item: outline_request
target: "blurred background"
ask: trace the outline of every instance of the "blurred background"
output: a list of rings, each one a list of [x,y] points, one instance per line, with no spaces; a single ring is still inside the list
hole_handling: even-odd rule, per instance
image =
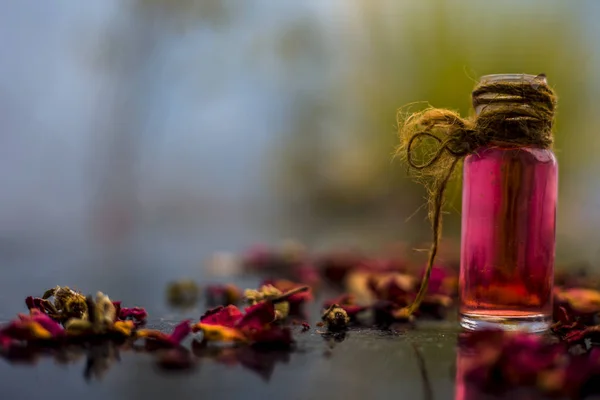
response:
[[[201,277],[205,260],[215,251],[239,252],[255,243],[275,243],[290,236],[318,249],[350,244],[373,250],[398,239],[425,248],[430,237],[423,190],[406,176],[406,168],[392,158],[396,140],[396,110],[414,100],[470,113],[470,92],[479,76],[492,73],[545,73],[560,97],[555,146],[561,169],[558,223],[558,262],[600,262],[596,231],[600,226],[600,140],[596,99],[600,98],[600,24],[600,2],[592,0],[573,2],[545,0],[466,1],[336,0],[118,0],[45,2],[21,0],[3,2],[0,22],[0,269],[6,290],[0,293],[0,300],[19,308],[23,298],[11,298],[15,292],[39,293],[47,283],[79,285],[85,291],[104,287],[124,301],[144,302],[134,292],[161,290],[167,280],[184,276]],[[459,239],[460,181],[450,190],[445,235]]]

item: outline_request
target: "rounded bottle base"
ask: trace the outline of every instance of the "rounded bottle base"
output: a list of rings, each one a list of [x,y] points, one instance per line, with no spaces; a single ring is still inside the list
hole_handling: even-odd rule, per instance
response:
[[[507,331],[543,332],[549,329],[552,322],[551,316],[543,314],[537,314],[525,316],[496,316],[476,314],[464,314],[460,313],[460,324],[462,328],[473,331],[487,329],[499,329]]]

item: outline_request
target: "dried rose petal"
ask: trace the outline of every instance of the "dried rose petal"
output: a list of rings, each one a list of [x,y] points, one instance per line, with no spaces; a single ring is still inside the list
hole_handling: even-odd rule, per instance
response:
[[[53,338],[57,338],[65,333],[63,327],[51,318],[38,309],[32,309],[30,316],[26,315],[20,314],[19,319],[24,322],[31,321],[36,322],[51,334]]]
[[[120,308],[117,315],[120,320],[134,320],[138,324],[142,324],[147,318],[148,314],[144,308],[138,307],[134,307],[132,308]]]
[[[111,301],[115,309],[115,315],[117,316],[117,320],[132,320],[136,322],[136,325],[141,325],[146,321],[148,314],[144,308],[140,307],[126,308],[128,307],[122,307],[122,301]]]
[[[555,304],[553,312],[553,319],[556,323],[560,323],[562,325],[568,325],[573,323],[574,322],[574,318],[572,318],[570,314],[565,307]]]
[[[157,330],[145,329],[137,331],[137,336],[141,338],[146,338],[147,342],[151,342],[154,344],[164,347],[177,347],[192,331],[189,320],[186,320],[177,325],[174,329],[172,333],[168,335]]]
[[[273,304],[267,300],[256,304],[245,309],[245,314],[237,324],[237,327],[242,330],[259,330],[265,327],[265,325],[269,324],[275,320],[275,309]]]
[[[434,265],[432,268],[428,286],[428,294],[437,295],[451,295],[457,290],[457,280],[455,274],[450,271],[446,267],[439,265]],[[423,279],[425,272],[425,267],[420,273],[420,279]]]
[[[27,308],[31,311],[31,310],[35,309],[39,310],[44,313],[49,315],[52,318],[58,321],[63,320],[59,312],[55,307],[53,303],[49,300],[36,297],[28,296],[25,300]]]
[[[208,342],[248,342],[249,340],[247,335],[237,328],[235,328],[217,325],[205,324],[201,322],[193,325],[191,330],[194,332],[203,332],[203,341]]]
[[[18,319],[19,320],[14,320],[0,330],[0,342],[4,347],[8,347],[12,341],[30,341],[49,340],[53,339],[53,335],[41,325],[37,322],[30,320],[25,321]]]
[[[584,340],[586,336],[582,333],[586,328],[586,326],[580,322],[577,317],[577,321],[566,308],[555,304],[553,317],[556,322],[551,327],[551,331],[555,334],[562,340],[570,344],[574,344]]]
[[[220,342],[248,342],[256,345],[270,343],[274,346],[291,344],[291,336],[284,330],[271,324],[275,318],[275,309],[273,304],[269,301],[263,301],[245,309],[246,313],[243,316],[235,306],[223,307],[219,307],[206,313],[201,319],[200,323],[195,324],[192,328],[194,332],[202,331],[204,335],[204,341],[209,342],[219,341]]]
[[[13,341],[28,342],[56,340],[64,336],[65,332],[62,326],[41,311],[35,308],[31,310],[31,315],[19,314],[17,319],[14,320],[0,329],[0,345],[7,348]]]
[[[236,306],[220,307],[210,310],[202,317],[200,322],[194,325],[192,329],[196,332],[201,330],[204,334],[204,340],[209,341],[238,342],[243,342],[255,340],[253,335],[266,329],[269,324],[275,319],[275,310],[273,304],[267,301],[262,301],[253,306],[247,308],[243,316]]]
[[[232,328],[243,318],[243,314],[235,305],[230,305],[226,307],[220,306],[213,309],[209,310],[199,319],[202,324],[215,325],[219,325]]]
[[[117,320],[119,319],[122,307],[122,302],[120,301],[112,301],[113,306],[115,310],[115,314],[117,318]]]
[[[137,325],[134,321],[129,320],[125,321],[116,321],[110,329],[110,332],[120,335],[124,337],[130,337],[132,336]]]
[[[562,337],[562,340],[569,344],[583,343],[587,339],[591,340],[592,343],[600,343],[600,325],[596,326],[588,327],[585,328],[573,329]]]

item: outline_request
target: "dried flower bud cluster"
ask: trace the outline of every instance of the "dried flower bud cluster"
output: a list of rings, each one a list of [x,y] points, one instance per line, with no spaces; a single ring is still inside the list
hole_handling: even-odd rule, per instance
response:
[[[265,301],[274,299],[282,295],[282,291],[269,284],[261,286],[258,290],[247,289],[244,293],[244,296],[247,303],[252,306]],[[289,315],[290,307],[289,303],[287,301],[283,301],[275,304],[275,319],[281,320],[285,319]]]
[[[330,331],[338,331],[342,330],[347,329],[350,321],[350,318],[345,310],[337,304],[332,304],[329,308],[325,310],[322,316],[322,320]]]

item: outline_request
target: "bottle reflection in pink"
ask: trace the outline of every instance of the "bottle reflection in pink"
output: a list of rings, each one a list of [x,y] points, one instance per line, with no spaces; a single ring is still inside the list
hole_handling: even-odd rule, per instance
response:
[[[480,399],[484,396],[478,388],[470,384],[467,380],[467,374],[473,363],[474,356],[464,349],[460,345],[457,347],[456,368],[455,387],[454,400],[473,400]]]
[[[551,320],[555,243],[555,218],[557,199],[558,171],[557,163],[552,150],[532,147],[518,147],[500,144],[481,148],[465,158],[463,177],[462,235],[460,286],[461,303],[460,307],[461,325],[470,330],[495,327],[507,330],[543,331],[548,328]],[[495,75],[493,79],[503,79]]]

